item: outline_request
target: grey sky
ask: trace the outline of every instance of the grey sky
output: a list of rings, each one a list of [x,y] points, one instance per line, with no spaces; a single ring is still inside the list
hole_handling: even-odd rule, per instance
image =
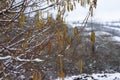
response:
[[[116,20],[120,20],[120,0],[98,0],[98,3],[96,4],[98,4],[96,9],[94,11],[94,19],[98,21],[109,21]],[[67,21],[70,21],[83,20],[87,13],[88,9],[87,7],[85,8],[83,8],[78,5],[77,9],[72,12],[68,13]]]
[[[97,10],[96,8],[95,13],[95,18],[102,20],[106,20],[104,21],[109,20],[111,20],[109,21],[114,20],[119,20],[120,18],[120,0],[98,0]]]

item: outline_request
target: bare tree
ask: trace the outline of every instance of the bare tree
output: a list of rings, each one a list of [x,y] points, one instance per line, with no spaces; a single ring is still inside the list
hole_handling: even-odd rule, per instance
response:
[[[72,57],[72,54],[66,54],[71,47],[74,46],[73,52],[73,54],[76,49],[75,49],[80,43],[80,34],[79,34],[84,28],[86,24],[89,17],[93,15],[93,8],[96,8],[96,0],[90,1],[92,0],[1,0],[0,3],[0,54],[3,56],[10,55],[12,58],[13,59],[17,61],[32,61],[38,56],[43,58],[44,62],[55,61],[57,64],[59,60],[54,58],[59,58],[59,55],[63,55],[67,57]],[[69,12],[74,10],[76,6],[77,3],[80,3],[81,6],[89,5],[89,8],[88,13],[86,17],[83,22],[82,26],[82,30],[80,32],[76,27],[74,30],[74,37],[69,36],[67,35],[68,29],[66,24],[64,20],[65,17],[64,14],[67,10]],[[57,12],[56,19],[54,19],[50,13],[48,13],[51,9],[55,9]],[[33,13],[36,14],[36,17],[28,17],[33,14]],[[44,18],[41,16],[45,14],[47,14],[47,16],[48,17]],[[47,55],[49,55],[49,58],[46,58]],[[79,60],[79,58],[75,59],[78,60]],[[50,57],[55,57],[53,58]],[[75,45],[74,43],[75,41]]]

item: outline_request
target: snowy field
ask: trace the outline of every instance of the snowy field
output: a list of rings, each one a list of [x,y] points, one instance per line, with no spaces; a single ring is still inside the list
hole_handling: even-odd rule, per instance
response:
[[[120,73],[105,73],[101,74],[97,73],[98,74],[93,73],[92,75],[82,74],[82,76],[80,75],[76,76],[66,77],[65,80],[120,80]],[[57,80],[61,80],[61,78],[57,78],[59,79],[55,79]]]

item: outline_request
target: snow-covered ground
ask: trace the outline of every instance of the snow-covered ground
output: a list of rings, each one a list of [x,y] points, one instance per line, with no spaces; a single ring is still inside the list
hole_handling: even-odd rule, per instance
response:
[[[22,59],[18,57],[15,57],[17,58],[7,55],[9,56],[3,56],[1,57],[0,55],[0,60],[5,60],[13,58],[18,61],[25,62],[39,62],[44,61],[38,58],[32,59]]]
[[[75,76],[77,75],[73,76],[69,77],[70,76],[65,77],[65,80],[120,80],[120,73],[116,73],[118,72],[114,73],[100,73],[102,74],[98,73],[96,74],[94,73],[90,75],[85,74],[79,75]],[[58,80],[63,80],[61,78],[57,78],[59,79],[55,79]]]

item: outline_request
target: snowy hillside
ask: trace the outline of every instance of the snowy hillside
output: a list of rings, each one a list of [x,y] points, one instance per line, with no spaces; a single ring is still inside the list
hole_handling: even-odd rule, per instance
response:
[[[120,42],[120,22],[113,22],[115,23],[111,22],[106,22],[108,23],[104,22],[106,23],[99,23],[98,22],[99,26],[95,26],[93,23],[93,28],[95,29],[92,29],[96,32],[96,36],[102,36],[102,35],[106,36],[111,39],[111,40]],[[80,22],[69,22],[67,23],[73,27],[77,27],[80,28],[81,24]],[[91,26],[86,26],[84,31],[86,31],[86,33],[90,35],[91,30]],[[90,22],[89,24],[91,24]]]
[[[119,54],[120,44],[120,23],[115,23],[113,24],[109,22],[110,23],[105,24],[107,23],[104,23],[100,24],[100,23],[95,26],[97,24],[92,25],[94,26],[94,30],[96,34],[96,50],[98,46],[99,48],[100,46],[104,48],[100,48],[99,52],[101,51],[102,53],[102,50],[104,54],[105,54],[109,53],[107,52],[108,48],[110,52],[113,52],[113,50],[115,54]],[[117,72],[113,72],[115,71],[108,73],[110,72],[106,73],[102,72],[104,73],[95,73],[89,74],[75,75],[67,76],[66,75],[65,80],[120,80],[120,76],[119,69]],[[91,31],[91,27],[90,26],[86,26],[85,31],[84,29],[85,33],[86,36],[90,36]],[[81,24],[78,22],[75,23],[75,22],[71,23],[68,23],[73,27],[78,26],[76,27],[80,28]],[[113,47],[113,45],[118,46],[117,48]],[[61,78],[57,78],[56,80],[61,80]],[[112,43],[111,48],[109,44],[109,43]],[[117,64],[118,65],[120,64],[119,60]],[[120,56],[117,56],[117,58],[120,58]],[[97,44],[97,42],[99,43],[101,44]],[[113,54],[108,54],[111,55]],[[108,64],[103,64],[106,65]],[[119,68],[120,70],[120,65]],[[99,63],[98,64],[99,66]]]

